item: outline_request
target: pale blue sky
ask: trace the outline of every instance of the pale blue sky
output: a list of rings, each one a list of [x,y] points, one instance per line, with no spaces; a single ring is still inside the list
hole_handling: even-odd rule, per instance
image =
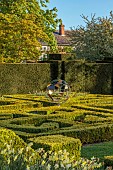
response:
[[[109,17],[110,11],[112,11],[113,9],[113,0],[50,0],[49,7],[50,9],[54,7],[56,7],[58,10],[58,18],[61,18],[63,21],[64,26],[65,24],[65,29],[69,29],[74,26],[77,27],[79,25],[85,26],[85,23],[80,15],[88,16],[88,17],[90,21],[91,15],[92,14],[96,14],[96,17]]]

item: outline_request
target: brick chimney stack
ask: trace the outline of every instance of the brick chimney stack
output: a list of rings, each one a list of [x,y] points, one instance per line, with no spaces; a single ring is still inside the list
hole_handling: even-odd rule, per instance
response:
[[[60,25],[59,26],[59,35],[64,36],[65,36],[65,32],[64,27],[66,27],[62,24]]]

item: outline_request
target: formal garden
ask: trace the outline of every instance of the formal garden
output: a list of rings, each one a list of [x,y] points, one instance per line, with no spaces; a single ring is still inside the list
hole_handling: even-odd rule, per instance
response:
[[[113,169],[113,40],[113,14],[111,10],[109,18],[91,16],[91,21],[82,14],[82,19],[86,22],[86,27],[81,26],[72,28],[67,33],[69,42],[68,46],[64,44],[59,45],[54,35],[58,26],[63,24],[62,20],[57,17],[57,8],[48,9],[49,0],[35,0],[25,1],[1,0],[0,3],[0,170],[98,170],[104,170]],[[48,97],[46,91],[48,83],[55,79],[62,79],[69,83],[71,90],[69,93],[69,98],[64,99],[60,96],[53,96],[57,100],[51,101]],[[40,61],[39,58],[43,53],[47,56],[46,60]],[[49,52],[41,49],[49,46]]]
[[[16,169],[49,169],[105,169],[105,167],[113,165],[113,151],[112,147],[113,133],[113,99],[112,95],[93,94],[85,93],[79,93],[71,92],[69,99],[63,102],[52,102],[46,95],[46,93],[28,94],[2,95],[0,99],[0,131],[1,135],[0,142],[1,148],[0,152],[1,162],[1,170],[6,168],[11,170]]]

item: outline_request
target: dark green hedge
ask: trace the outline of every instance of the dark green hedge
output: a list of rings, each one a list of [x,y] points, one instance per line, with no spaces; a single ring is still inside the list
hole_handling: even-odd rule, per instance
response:
[[[50,81],[50,75],[51,77],[50,68],[50,64],[48,63],[42,63],[40,64],[0,64],[0,90],[1,88],[0,93],[3,94],[18,94],[16,93],[23,94],[33,93],[37,92],[45,90],[47,85]]]
[[[87,127],[83,129],[76,130],[72,129],[74,130],[70,130],[66,132],[67,131],[60,133],[62,134],[70,137],[79,138],[83,144],[99,142],[108,141],[112,139],[113,137],[113,128],[112,124],[110,125],[106,125],[107,124],[98,126],[94,127],[96,126],[92,127]]]
[[[47,84],[51,82],[50,81],[54,79],[59,78],[66,80],[72,87],[72,91],[81,92],[85,92],[105,94],[112,94],[113,92],[113,64],[111,63],[86,63],[82,61],[71,60],[69,61],[62,61],[58,60],[60,61],[50,61],[47,63],[38,63],[16,64],[0,64],[0,95],[5,94],[17,94],[34,93],[42,91],[45,91]]]
[[[82,62],[74,61],[66,62],[65,63],[65,78],[68,83],[71,84],[72,88],[72,91],[81,92],[87,92],[101,94],[112,94],[113,90],[112,88],[113,78],[113,64],[109,63],[85,63],[81,61]]]
[[[69,62],[65,62],[65,79],[72,87],[72,91],[81,92],[79,91],[84,92],[85,90],[85,64],[81,62],[73,61],[67,61]]]
[[[89,91],[90,93],[111,94],[112,92],[112,88],[113,74],[112,69],[113,71],[113,65],[109,63],[103,63],[93,64],[95,63],[91,64],[87,63],[85,65],[85,91]]]
[[[57,134],[58,136],[58,134],[66,136],[81,139],[79,140],[83,143],[81,144],[85,144],[99,142],[108,141],[113,139],[113,128],[112,124],[107,125],[106,123],[105,125],[101,125],[89,127],[86,127],[77,129],[69,128],[61,130],[61,129],[56,131],[45,133],[41,133],[40,136],[48,135],[52,135]]]
[[[49,60],[60,60],[64,61],[69,60],[73,60],[75,58],[76,54],[74,53],[68,53],[66,54],[49,54],[48,57]]]

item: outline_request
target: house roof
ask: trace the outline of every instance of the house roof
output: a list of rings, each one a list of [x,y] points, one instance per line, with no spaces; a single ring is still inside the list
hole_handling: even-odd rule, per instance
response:
[[[65,35],[63,36],[58,34],[60,33],[57,31],[53,33],[56,39],[58,47],[59,46],[68,46],[72,43],[70,43],[70,39],[68,35],[67,35],[65,30]],[[41,44],[44,46],[48,46],[48,43],[47,42],[43,42],[42,40]]]
[[[62,46],[67,45],[67,46],[70,45],[70,41],[68,36],[67,35],[65,30],[65,35],[61,35],[60,36],[59,31],[55,31],[57,32],[54,32],[54,35],[57,41],[57,44]]]
[[[67,30],[64,30],[64,26],[65,27],[62,23],[60,26],[59,24],[59,30],[58,30],[53,33],[57,42],[57,45],[60,46],[67,46],[71,45],[71,41],[69,36],[69,32],[71,31]],[[41,42],[43,46],[46,45],[47,47],[48,43],[46,42]]]

